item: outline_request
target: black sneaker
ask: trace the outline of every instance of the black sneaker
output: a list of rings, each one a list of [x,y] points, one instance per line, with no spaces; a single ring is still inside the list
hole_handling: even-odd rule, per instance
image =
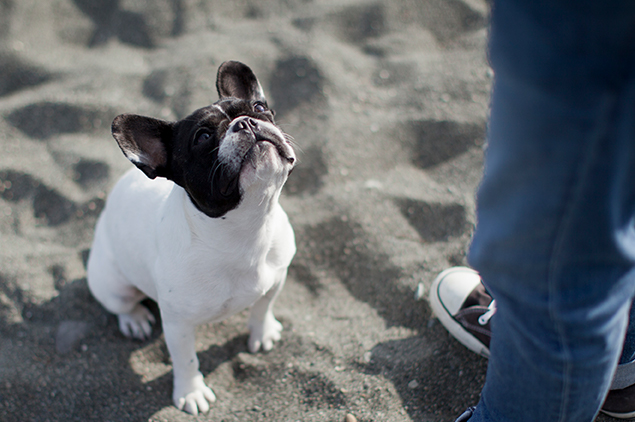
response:
[[[489,357],[489,346],[491,338],[490,320],[496,311],[495,302],[487,292],[477,272],[467,267],[454,267],[444,271],[434,280],[429,297],[431,307],[434,313],[449,332],[460,342],[469,349],[485,357]]]
[[[619,390],[610,390],[602,407],[601,412],[618,419],[631,419],[635,418],[635,385]]]

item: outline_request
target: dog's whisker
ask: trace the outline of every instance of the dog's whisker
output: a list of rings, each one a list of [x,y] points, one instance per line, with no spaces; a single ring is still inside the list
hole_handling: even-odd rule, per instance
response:
[[[220,163],[216,163],[213,167],[212,170],[210,179],[209,179],[212,191],[214,190],[214,182],[216,175],[216,173],[221,166],[221,164]]]
[[[218,151],[220,150],[220,145],[210,151],[208,154],[208,155],[212,155]]]

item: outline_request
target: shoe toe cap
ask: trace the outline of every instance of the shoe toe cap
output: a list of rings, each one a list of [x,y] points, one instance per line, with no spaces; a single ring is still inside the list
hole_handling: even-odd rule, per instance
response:
[[[455,315],[462,307],[466,299],[474,289],[478,286],[481,281],[480,277],[476,271],[466,267],[455,267],[447,270],[439,275],[433,284],[431,293],[438,295],[439,300],[448,313]]]

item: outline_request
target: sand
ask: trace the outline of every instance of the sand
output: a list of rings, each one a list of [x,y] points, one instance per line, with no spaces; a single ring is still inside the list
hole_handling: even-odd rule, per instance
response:
[[[343,421],[348,413],[361,421],[453,421],[467,406],[476,404],[488,364],[453,340],[431,314],[427,301],[413,299],[419,283],[428,289],[437,273],[450,266],[465,264],[465,253],[474,225],[474,193],[480,180],[491,76],[486,60],[487,6],[484,0],[345,0],[239,0],[235,1],[175,0],[0,0],[0,399],[0,421]],[[285,288],[276,305],[276,314],[284,326],[283,338],[270,353],[250,355],[246,349],[246,311],[218,324],[199,327],[197,344],[202,370],[218,398],[209,414],[195,418],[177,410],[171,403],[172,369],[160,328],[145,342],[129,341],[118,332],[116,321],[91,296],[86,285],[84,264],[89,252],[94,225],[109,189],[129,166],[108,131],[114,115],[129,112],[176,120],[216,100],[215,71],[224,60],[241,60],[253,68],[261,81],[281,127],[296,139],[300,163],[288,181],[281,201],[295,228],[298,248]]]

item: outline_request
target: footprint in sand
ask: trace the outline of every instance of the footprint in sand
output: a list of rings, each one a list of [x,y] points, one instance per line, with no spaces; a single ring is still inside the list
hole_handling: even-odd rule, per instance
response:
[[[31,138],[39,140],[45,140],[61,134],[86,133],[92,133],[108,126],[115,113],[107,108],[95,108],[87,106],[81,106],[65,103],[44,101],[31,104],[13,111],[7,117],[8,122]]]
[[[77,163],[73,165],[73,180],[85,189],[95,186],[101,185],[107,181],[110,173],[110,167],[104,162],[85,158],[81,158]]]
[[[346,41],[356,44],[363,44],[369,39],[378,37],[383,35],[387,32],[388,28],[385,9],[384,5],[378,3],[369,5],[357,6],[353,6],[346,9],[339,13],[337,20],[340,34]]]
[[[0,170],[0,198],[12,203],[16,203],[26,200],[31,202],[34,216],[48,226],[54,227],[68,222],[77,216],[97,216],[104,205],[104,199],[94,198],[83,204],[79,204],[67,198],[56,190],[47,186],[39,180],[28,174],[13,170]]]
[[[412,147],[412,160],[414,165],[422,169],[426,169],[447,161],[459,155],[476,146],[482,146],[485,138],[485,123],[462,123],[451,121],[420,120],[410,122],[414,143]]]
[[[408,221],[412,227],[416,229],[423,241],[428,243],[448,240],[450,237],[462,235],[468,227],[465,208],[462,204],[453,203],[447,204],[433,203],[405,198],[395,201],[402,214]]]
[[[0,52],[0,97],[12,94],[19,91],[40,85],[50,81],[55,77],[53,75],[40,67],[29,64],[16,55],[8,52]],[[0,5],[0,15],[2,12],[2,8]],[[0,17],[0,28],[2,25]]]
[[[311,104],[314,114],[316,109],[323,109],[326,104],[323,92],[324,82],[324,78],[316,63],[308,57],[300,55],[293,55],[277,61],[276,66],[272,74],[269,90],[271,94],[273,106],[278,116],[282,116],[291,111],[304,104]]]

